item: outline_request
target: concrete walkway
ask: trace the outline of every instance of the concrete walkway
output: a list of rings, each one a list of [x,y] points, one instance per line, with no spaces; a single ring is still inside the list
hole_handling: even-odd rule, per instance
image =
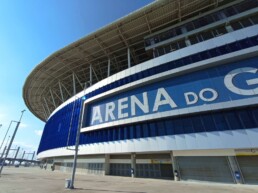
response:
[[[76,175],[76,181],[74,190],[65,189],[65,179],[70,178],[70,174],[57,171],[48,171],[37,168],[26,168],[22,167],[18,168],[11,168],[5,167],[0,178],[0,193],[64,193],[74,192],[91,193],[172,193],[176,192],[181,193],[253,193],[258,192],[258,185],[242,185],[222,184],[210,183],[188,182],[175,182],[167,180],[147,179],[138,178],[134,179],[127,177],[106,176],[84,175]]]

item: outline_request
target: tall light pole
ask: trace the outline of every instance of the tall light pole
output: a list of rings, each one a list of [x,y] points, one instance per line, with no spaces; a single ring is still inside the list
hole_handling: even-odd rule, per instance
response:
[[[12,145],[14,139],[18,129],[21,122],[22,117],[24,112],[26,111],[24,110],[22,110],[21,113],[22,113],[20,118],[19,121],[18,121],[15,129],[10,142],[6,152],[6,154],[2,162],[2,164],[0,170],[0,175],[1,177],[1,173],[3,169],[5,161]]]
[[[82,100],[81,103],[81,107],[80,114],[78,122],[77,132],[76,134],[75,151],[73,165],[72,175],[71,182],[70,186],[69,187],[70,189],[74,189],[74,185],[75,175],[77,163],[78,149],[79,145],[80,133],[82,121],[83,110],[84,100],[86,99],[84,95],[81,99]]]
[[[14,122],[18,122],[13,120],[10,122],[10,123],[6,132],[3,140],[1,144],[0,149],[1,149],[6,137],[8,133],[12,123]]]
[[[8,145],[8,141],[9,143],[10,136],[8,136],[8,138],[6,142],[5,147],[9,146]]]

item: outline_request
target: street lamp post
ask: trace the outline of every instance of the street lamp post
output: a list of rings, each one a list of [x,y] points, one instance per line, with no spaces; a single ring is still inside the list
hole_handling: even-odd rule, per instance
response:
[[[7,147],[8,146],[5,146],[1,155],[0,160],[2,164],[2,159]]]
[[[80,133],[82,121],[83,109],[84,102],[85,98],[85,96],[84,96],[80,99],[82,100],[81,103],[81,107],[80,114],[78,122],[77,132],[76,134],[75,151],[73,164],[73,168],[72,173],[71,183],[69,187],[70,189],[74,189],[74,185],[75,175],[77,163],[78,149],[79,145]]]
[[[24,112],[26,111],[24,110],[22,110],[21,113],[22,113],[20,118],[19,121],[18,121],[15,129],[10,142],[7,149],[6,154],[2,162],[2,164],[0,170],[0,177],[4,166],[4,164],[6,159],[11,147],[16,134],[18,129],[21,122],[22,117]]]
[[[8,145],[9,139],[10,141],[10,137],[9,135],[5,145],[7,148]]]
[[[6,132],[3,140],[1,144],[0,149],[1,149],[6,137],[8,133],[12,123],[15,122],[17,123],[17,121],[12,120],[10,123]]]

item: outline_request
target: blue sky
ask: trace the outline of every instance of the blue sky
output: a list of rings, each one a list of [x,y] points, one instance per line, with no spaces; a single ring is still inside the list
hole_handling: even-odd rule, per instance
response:
[[[12,147],[19,146],[28,152],[36,151],[41,137],[40,135],[44,127],[44,123],[38,119],[29,111],[24,103],[22,96],[22,88],[26,78],[35,66],[51,54],[56,51],[119,18],[143,6],[152,2],[154,0],[27,0],[23,1],[19,0],[0,0],[1,5],[0,8],[0,124],[4,124],[0,129],[0,143],[1,143],[11,120],[18,120],[21,114],[21,110],[26,109],[18,132]],[[14,122],[7,137],[12,134],[16,125]]]

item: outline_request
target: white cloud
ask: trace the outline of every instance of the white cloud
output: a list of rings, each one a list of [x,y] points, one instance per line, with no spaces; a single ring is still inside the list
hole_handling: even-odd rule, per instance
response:
[[[39,136],[41,136],[43,132],[43,130],[34,130],[34,133]]]
[[[21,123],[20,123],[19,127],[22,128],[27,128],[29,126],[27,124]]]
[[[19,146],[24,149],[37,149],[37,147],[35,145],[29,144],[23,141],[15,141],[14,140],[13,145],[20,147]]]
[[[6,114],[0,113],[0,119],[2,119],[6,117]]]

